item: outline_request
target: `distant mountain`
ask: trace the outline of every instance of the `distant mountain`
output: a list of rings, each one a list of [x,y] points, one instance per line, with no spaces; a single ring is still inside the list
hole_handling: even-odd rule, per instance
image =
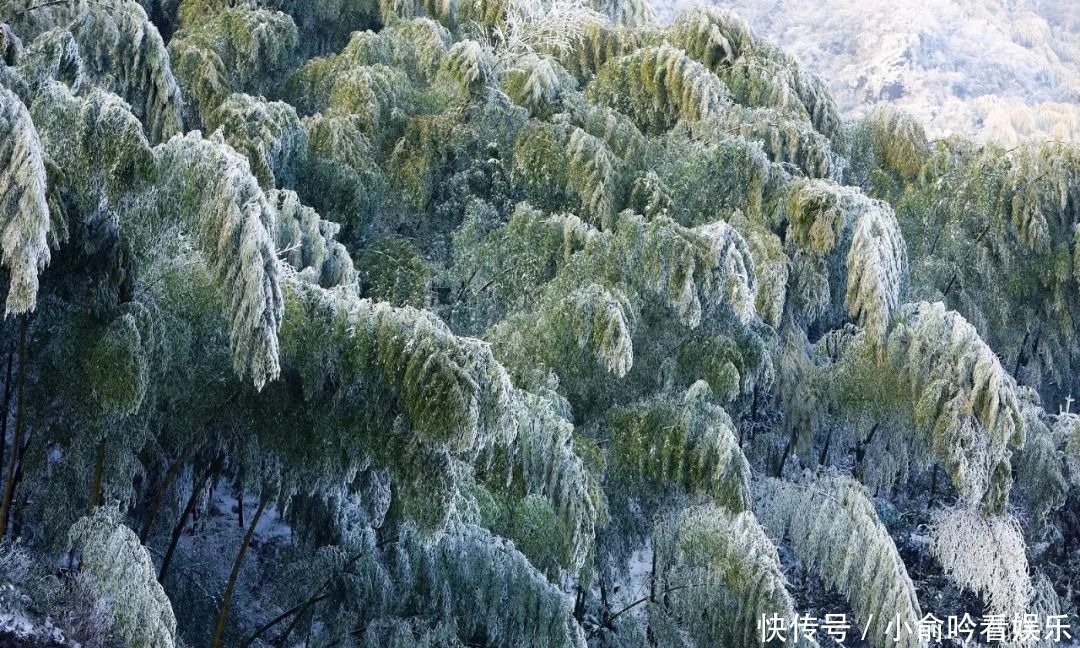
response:
[[[758,33],[783,46],[828,81],[842,110],[858,114],[880,101],[892,102],[921,118],[932,138],[959,131],[1008,142],[1031,138],[1080,141],[1080,3],[1074,0],[714,0],[714,5],[731,10],[750,23]],[[653,7],[665,23],[679,11],[699,3],[694,0],[659,0]]]

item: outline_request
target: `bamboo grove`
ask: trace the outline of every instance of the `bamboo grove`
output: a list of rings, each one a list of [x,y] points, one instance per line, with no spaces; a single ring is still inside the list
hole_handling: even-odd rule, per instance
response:
[[[647,647],[759,646],[760,615],[846,612],[879,648],[885,648],[885,618],[968,612],[1072,614],[1080,572],[1080,414],[1071,411],[1080,380],[1080,148],[1047,141],[1006,148],[957,136],[931,143],[912,118],[884,107],[858,121],[840,115],[824,83],[733,15],[702,7],[660,26],[643,0],[31,0],[0,1],[0,260],[6,316],[0,331],[0,607],[20,614],[41,646],[456,646]]]

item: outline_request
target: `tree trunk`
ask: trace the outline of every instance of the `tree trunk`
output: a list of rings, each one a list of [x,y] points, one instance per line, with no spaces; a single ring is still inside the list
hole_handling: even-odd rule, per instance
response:
[[[585,600],[585,592],[581,585],[580,578],[576,587],[574,610],[574,617],[580,624],[584,619],[586,598]]]
[[[831,427],[819,457],[819,463],[821,466],[825,466],[827,461],[828,455],[830,448],[832,436],[833,436],[834,428]]]
[[[880,423],[875,423],[866,439],[856,445],[855,454],[855,464],[853,472],[856,479],[860,481],[864,480],[864,458],[868,447],[872,441],[879,427]]]
[[[778,478],[782,477],[784,467],[795,445],[795,441],[796,433],[793,431],[786,445],[782,455],[776,468],[774,476]]]
[[[192,492],[179,520],[173,529],[169,546],[164,556],[158,578],[159,582],[164,583],[167,576],[172,557],[188,520],[196,506],[199,494],[212,473],[213,464],[210,464],[193,484]]]
[[[928,506],[931,506],[936,496],[937,483],[938,479],[938,463],[935,461],[932,471],[932,476],[928,500]]]
[[[321,593],[311,597],[287,610],[261,626],[242,644],[241,648],[247,648],[268,630],[282,621],[294,615],[300,616],[310,607],[328,598],[331,594]]]
[[[106,443],[106,439],[102,438],[97,447],[96,454],[94,476],[90,496],[90,511],[100,504],[105,457]]]
[[[10,409],[11,383],[11,376],[13,361],[13,353],[9,352],[7,355],[6,372],[4,384],[4,390],[3,403],[0,407],[0,416],[2,416],[2,421],[0,421],[0,466],[4,466],[4,460],[6,444],[6,439],[8,427],[8,417]]]
[[[231,600],[243,561],[259,520],[269,501],[269,495],[265,490],[260,499],[259,506],[253,515],[249,526],[235,560],[228,580],[218,616],[212,643],[212,648],[221,648],[224,631]]]
[[[294,616],[292,620],[279,637],[278,636],[274,643],[275,647],[280,648],[284,648],[289,638],[303,620],[307,610],[306,609]],[[309,645],[308,640],[302,645]],[[310,634],[310,625],[309,623],[308,630]]]
[[[169,468],[145,516],[144,523],[139,535],[141,543],[145,544],[158,514],[165,500],[166,495],[172,484],[181,472],[184,464],[194,446],[190,444],[183,449],[177,458]]]
[[[29,490],[21,493],[17,493],[13,501],[11,514],[9,524],[12,539],[21,537],[21,533],[23,518],[20,514],[25,508],[32,494]],[[18,466],[15,475],[15,489],[21,483],[24,475],[25,463],[25,457],[30,444],[28,439],[22,446],[19,451],[19,457]]]
[[[16,392],[16,401],[15,424],[11,449],[6,472],[5,487],[2,500],[0,500],[0,540],[6,535],[12,500],[14,495],[16,463],[20,452],[24,422],[24,391],[26,368],[26,356],[25,352],[28,323],[28,315],[24,315],[21,321],[18,350],[18,372]]]
[[[1029,329],[1025,334],[1020,346],[1012,373],[1012,375],[1015,379],[1018,375],[1019,370],[1025,361],[1025,348],[1031,336],[1031,332]]]

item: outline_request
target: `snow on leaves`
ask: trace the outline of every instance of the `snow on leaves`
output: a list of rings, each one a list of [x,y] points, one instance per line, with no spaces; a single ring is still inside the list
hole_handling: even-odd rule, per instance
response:
[[[42,145],[27,108],[15,94],[0,86],[0,201],[0,247],[2,254],[0,261],[9,271],[11,278],[5,310],[6,314],[18,314],[34,310],[37,301],[38,277],[50,260],[49,235],[51,221],[47,195],[47,179]]]
[[[74,524],[69,531],[69,544],[81,552],[81,568],[89,574],[100,595],[110,600],[109,613],[115,620],[117,630],[125,645],[135,648],[173,648],[176,637],[176,620],[168,598],[156,579],[154,564],[147,549],[141,545],[136,534],[123,524],[121,514],[115,509],[101,507]]]
[[[207,261],[225,296],[234,366],[239,375],[249,376],[259,389],[279,374],[278,336],[283,310],[279,265],[273,238],[275,214],[251,172],[248,161],[220,140],[204,139],[197,131],[187,136],[175,138],[158,149],[160,170],[168,180],[169,194]]]

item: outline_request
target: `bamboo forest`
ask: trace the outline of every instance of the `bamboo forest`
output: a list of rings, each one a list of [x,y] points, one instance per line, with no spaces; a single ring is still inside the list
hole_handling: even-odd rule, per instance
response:
[[[584,648],[917,647],[978,644],[1053,647],[1080,636],[1080,143],[1040,138],[1007,145],[958,133],[932,140],[918,118],[884,104],[858,117],[841,112],[824,80],[730,11],[697,5],[661,22],[645,0],[0,0],[0,647],[68,648]],[[946,618],[967,623],[969,634],[944,639]]]

